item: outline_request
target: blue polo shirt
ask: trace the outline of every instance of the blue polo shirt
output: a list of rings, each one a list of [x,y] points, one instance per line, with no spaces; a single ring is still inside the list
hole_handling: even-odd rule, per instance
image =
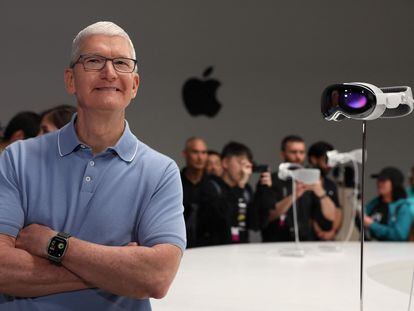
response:
[[[157,244],[165,243],[174,244],[184,251],[186,243],[182,201],[182,189],[179,170],[174,161],[150,148],[135,137],[131,132],[126,121],[124,133],[115,146],[95,155],[89,147],[79,141],[74,128],[76,114],[70,123],[56,132],[12,144],[0,155],[0,233],[16,237],[20,229],[32,223],[45,225],[57,231],[67,232],[79,239],[104,245],[119,246],[135,241],[140,245],[150,247]],[[89,289],[38,297],[34,299],[26,298],[9,301],[0,294],[0,310],[151,310],[149,299],[139,300],[114,295],[99,289]]]

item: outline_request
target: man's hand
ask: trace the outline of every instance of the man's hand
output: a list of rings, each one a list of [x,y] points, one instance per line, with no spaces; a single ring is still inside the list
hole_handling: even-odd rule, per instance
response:
[[[335,230],[331,230],[329,231],[322,231],[318,236],[321,240],[328,241],[333,241],[336,235],[336,234]]]
[[[301,182],[296,182],[296,199],[299,199],[304,193],[305,192],[310,190],[309,185],[307,185]]]
[[[47,247],[49,242],[51,238],[57,234],[57,232],[45,226],[36,224],[31,224],[21,230],[18,235],[16,239],[15,247],[26,251],[33,255],[40,257],[47,258]]]
[[[260,176],[259,184],[262,185],[270,187],[272,186],[272,181],[270,172],[262,172]]]
[[[313,184],[308,186],[308,189],[314,192],[314,194],[318,197],[322,197],[327,194],[322,185],[322,184],[321,180],[320,180]]]
[[[372,218],[366,215],[364,217],[364,226],[367,228],[374,222]]]

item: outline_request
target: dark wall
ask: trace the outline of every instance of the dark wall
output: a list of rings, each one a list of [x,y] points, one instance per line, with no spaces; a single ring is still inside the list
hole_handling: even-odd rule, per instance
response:
[[[205,137],[212,148],[219,149],[230,139],[238,140],[251,146],[258,162],[276,165],[279,161],[279,141],[287,134],[294,133],[302,135],[308,143],[323,139],[333,143],[337,149],[344,151],[360,147],[361,122],[347,120],[341,123],[328,123],[319,116],[320,91],[328,84],[339,82],[362,81],[381,86],[405,85],[414,86],[412,1],[275,1],[171,1],[0,1],[1,119],[3,125],[18,111],[30,109],[39,111],[61,103],[75,103],[74,99],[65,94],[63,83],[63,71],[69,60],[71,41],[80,29],[98,20],[112,20],[127,30],[136,46],[141,82],[139,94],[128,110],[128,119],[132,128],[140,139],[183,164],[180,154],[185,138],[195,135]],[[396,165],[406,172],[413,163],[412,115],[403,119],[368,122],[368,174],[386,165]],[[200,76],[209,65],[215,67],[211,75],[222,83],[217,94],[223,106],[217,118],[191,117],[186,111],[181,100],[181,89],[185,80],[193,76]],[[370,196],[374,194],[374,185],[371,181],[368,186]]]

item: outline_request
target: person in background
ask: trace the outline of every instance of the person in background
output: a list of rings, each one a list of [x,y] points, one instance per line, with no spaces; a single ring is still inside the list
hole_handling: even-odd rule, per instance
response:
[[[367,233],[366,236],[368,240],[391,241],[406,241],[409,237],[412,220],[410,201],[406,199],[407,195],[404,188],[404,177],[400,170],[394,167],[386,167],[377,174],[373,174],[372,177],[377,179],[377,190],[378,196],[372,200],[366,205],[363,222]]]
[[[76,109],[74,106],[66,105],[62,105],[49,109],[41,113],[40,135],[46,134],[57,130],[61,128],[65,125],[70,122],[73,115],[76,111]]]
[[[249,242],[249,229],[257,230],[259,225],[254,198],[253,191],[248,182],[252,173],[252,153],[248,147],[243,144],[236,142],[230,142],[224,147],[221,155],[223,170],[222,178],[211,174],[201,188],[201,198],[198,222],[198,242],[200,246],[245,243]]]
[[[190,137],[186,142],[182,154],[185,159],[186,165],[181,171],[181,178],[183,189],[183,194],[184,216],[186,225],[187,239],[187,249],[197,245],[196,237],[197,219],[197,213],[199,208],[200,196],[200,188],[206,176],[205,170],[207,161],[207,146],[204,140],[198,137]]]
[[[409,180],[409,185],[404,189],[406,189],[407,197],[411,199],[414,199],[414,166],[412,167],[411,168]]]
[[[308,151],[308,161],[311,166],[320,170],[321,175],[321,179],[317,186],[321,186],[323,189],[323,198],[320,199],[321,204],[333,206],[335,210],[335,216],[331,230],[323,230],[316,221],[313,221],[313,226],[318,239],[327,241],[330,240],[334,240],[336,234],[340,228],[342,223],[342,211],[340,207],[338,196],[338,192],[336,184],[330,179],[327,176],[331,169],[328,164],[327,152],[334,149],[332,145],[326,142],[321,141],[311,145]]]
[[[25,111],[17,114],[12,118],[4,130],[2,142],[1,140],[0,145],[0,152],[2,151],[9,145],[16,141],[30,138],[35,137],[39,134],[40,130],[40,117],[37,113],[29,111]]]
[[[223,170],[221,162],[221,157],[220,155],[217,151],[211,150],[208,151],[208,156],[206,168],[206,173],[210,175],[214,175],[220,177],[222,176],[223,172]]]
[[[260,222],[263,226],[262,233],[263,242],[273,242],[294,241],[295,237],[292,205],[293,201],[292,190],[292,179],[282,180],[278,177],[278,173],[265,172],[261,174],[256,193],[266,193],[266,199],[262,200],[263,203],[259,210],[260,216]],[[326,192],[319,183],[312,185],[306,185],[296,181],[296,200],[298,216],[299,238],[302,241],[313,241],[318,240],[312,224],[316,222],[323,231],[328,231],[332,229],[332,223],[335,217],[335,209],[334,205],[328,203]],[[294,135],[289,135],[284,138],[281,143],[281,156],[282,162],[286,162],[303,166],[305,161],[306,153],[306,148],[304,140],[300,136]]]

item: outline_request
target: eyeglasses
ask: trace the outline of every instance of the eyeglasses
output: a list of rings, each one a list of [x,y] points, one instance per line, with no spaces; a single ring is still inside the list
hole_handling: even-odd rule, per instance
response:
[[[85,71],[98,71],[102,70],[105,66],[107,61],[111,61],[115,70],[122,73],[132,73],[136,67],[137,61],[133,59],[121,57],[115,58],[108,58],[103,56],[97,55],[92,55],[86,54],[88,55],[80,55],[77,61],[71,64],[72,69],[77,63],[81,63],[83,66]]]

